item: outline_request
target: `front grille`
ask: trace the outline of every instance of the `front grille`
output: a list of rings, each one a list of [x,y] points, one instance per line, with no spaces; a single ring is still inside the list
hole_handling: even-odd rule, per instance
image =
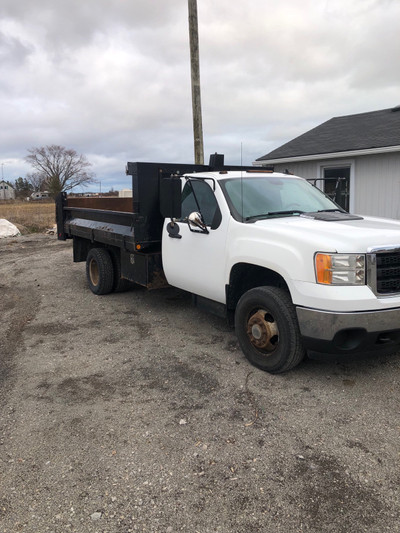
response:
[[[400,251],[393,252],[377,253],[376,256],[376,290],[378,294],[391,294],[400,292]]]

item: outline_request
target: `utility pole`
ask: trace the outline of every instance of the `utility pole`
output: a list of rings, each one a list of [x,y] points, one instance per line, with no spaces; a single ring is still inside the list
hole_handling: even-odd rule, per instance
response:
[[[191,57],[191,76],[192,98],[193,125],[194,141],[194,146],[195,164],[204,164],[203,130],[202,125],[201,97],[200,84],[199,50],[198,28],[197,5],[197,0],[188,0],[189,18],[190,55]]]

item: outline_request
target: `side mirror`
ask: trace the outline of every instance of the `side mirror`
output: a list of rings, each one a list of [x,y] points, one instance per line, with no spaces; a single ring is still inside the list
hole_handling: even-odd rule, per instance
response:
[[[160,181],[160,212],[164,218],[181,218],[181,178],[176,178],[169,177],[167,178],[162,178]]]
[[[195,231],[200,230],[201,233],[205,233],[208,234],[209,232],[205,223],[200,213],[198,212],[192,212],[188,217],[188,222],[189,228],[191,231]],[[193,230],[192,228],[197,228]]]

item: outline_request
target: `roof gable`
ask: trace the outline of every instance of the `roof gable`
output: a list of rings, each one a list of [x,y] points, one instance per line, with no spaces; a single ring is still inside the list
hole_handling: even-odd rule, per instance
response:
[[[379,148],[394,146],[400,145],[400,106],[394,107],[396,108],[333,118],[301,135],[267,154],[257,159],[257,161],[282,158],[303,156]]]
[[[4,180],[2,180],[1,182],[0,180],[0,185],[4,187],[5,186],[6,186],[11,189],[14,189],[14,187],[9,183]]]

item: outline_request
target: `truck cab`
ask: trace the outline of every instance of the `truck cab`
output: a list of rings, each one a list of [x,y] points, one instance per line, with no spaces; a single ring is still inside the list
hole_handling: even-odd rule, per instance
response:
[[[74,261],[85,261],[89,287],[97,295],[120,289],[126,281],[154,288],[170,285],[191,293],[195,304],[227,318],[235,328],[239,343],[247,359],[257,367],[273,373],[284,372],[298,365],[307,353],[352,354],[396,349],[400,343],[400,222],[359,216],[346,212],[322,192],[301,177],[246,167],[227,167],[217,160],[217,164],[205,166],[146,163],[127,163],[127,173],[132,176],[133,199],[123,199],[125,203],[96,203],[76,205],[61,195],[57,205],[59,238],[74,238]]]
[[[169,284],[196,294],[196,301],[215,309],[218,302],[222,311],[234,318],[235,325],[241,347],[253,364],[269,371],[279,371],[295,364],[309,351],[328,353],[351,353],[382,349],[398,345],[400,338],[400,244],[400,226],[398,221],[369,218],[347,213],[319,190],[300,177],[272,172],[247,170],[243,171],[192,174],[182,177],[181,215],[174,222],[174,235],[168,234],[168,222],[165,223],[162,245],[164,271]],[[283,345],[286,361],[278,358]],[[391,264],[385,269],[377,269],[377,264]],[[285,341],[290,338],[292,355]],[[290,323],[291,333],[283,332]]]

